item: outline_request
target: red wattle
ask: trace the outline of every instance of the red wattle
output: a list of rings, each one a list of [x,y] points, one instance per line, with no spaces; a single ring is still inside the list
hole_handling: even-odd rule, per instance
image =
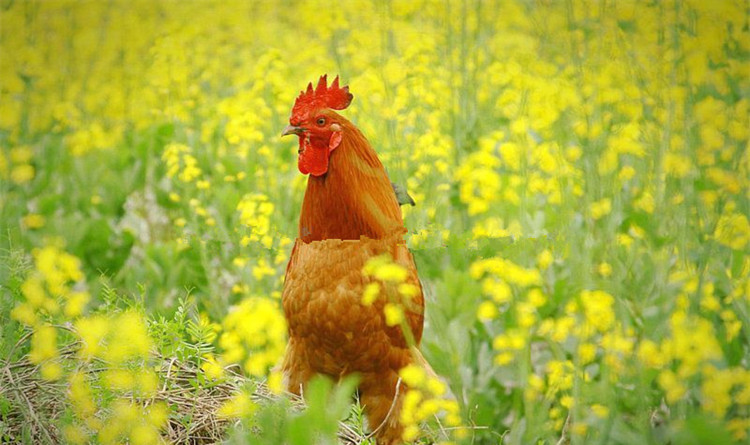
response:
[[[299,155],[298,160],[298,168],[302,174],[310,174],[314,176],[320,176],[326,173],[328,168],[329,152],[328,148],[318,148],[311,146],[313,145],[306,144],[306,146]]]

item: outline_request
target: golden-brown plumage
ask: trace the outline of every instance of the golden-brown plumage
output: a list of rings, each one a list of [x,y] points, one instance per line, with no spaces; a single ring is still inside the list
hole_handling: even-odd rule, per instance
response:
[[[404,386],[399,384],[398,371],[409,363],[422,363],[417,350],[422,334],[424,300],[413,259],[402,238],[406,231],[392,186],[382,165],[374,151],[358,129],[331,109],[316,104],[315,108],[298,113],[297,104],[285,134],[292,132],[300,136],[300,171],[310,172],[299,224],[300,235],[295,243],[287,269],[282,296],[283,305],[289,328],[289,342],[282,366],[289,390],[299,394],[314,373],[324,374],[336,379],[355,372],[360,377],[359,392],[371,427],[379,444],[401,443],[399,415]],[[378,299],[370,306],[362,303],[363,289],[373,279],[361,273],[368,259],[384,254],[388,255],[409,272],[406,281],[419,289],[417,295],[402,302],[405,309],[407,334],[398,326],[386,326],[383,310],[385,302],[403,299],[392,287],[386,286]],[[323,150],[315,153],[306,150]]]

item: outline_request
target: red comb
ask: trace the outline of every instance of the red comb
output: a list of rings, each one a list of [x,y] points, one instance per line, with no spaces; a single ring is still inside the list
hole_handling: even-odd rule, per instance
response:
[[[311,111],[320,108],[328,108],[336,110],[342,110],[348,107],[354,97],[349,91],[349,86],[339,87],[339,77],[337,76],[331,85],[327,87],[327,74],[320,77],[317,88],[313,89],[312,83],[309,83],[306,91],[301,92],[296,100],[292,110],[292,117],[303,121]]]

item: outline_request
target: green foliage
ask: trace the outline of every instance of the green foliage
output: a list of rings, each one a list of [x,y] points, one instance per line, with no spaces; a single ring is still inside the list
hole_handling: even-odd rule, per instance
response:
[[[311,380],[305,394],[306,407],[302,410],[294,409],[289,400],[284,399],[262,406],[247,425],[231,432],[228,443],[233,444],[248,443],[262,445],[273,445],[281,443],[292,445],[332,445],[338,443],[339,423],[349,414],[353,394],[358,379],[352,375],[335,385],[326,377],[318,376]],[[362,417],[360,411],[358,417],[361,422]]]

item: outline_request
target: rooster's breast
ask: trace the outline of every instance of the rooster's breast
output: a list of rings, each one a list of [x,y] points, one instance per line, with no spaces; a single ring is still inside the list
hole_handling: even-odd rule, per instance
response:
[[[372,305],[364,305],[361,300],[364,288],[371,278],[362,275],[362,268],[370,258],[389,252],[396,262],[407,268],[409,274],[407,282],[420,286],[411,255],[403,242],[397,242],[364,238],[359,240],[326,240],[307,243],[297,239],[288,265],[282,296],[283,305],[289,328],[290,337],[304,350],[310,365],[315,371],[335,376],[351,372],[367,372],[385,367],[397,369],[404,365],[404,350],[409,348],[399,327],[390,327],[386,325],[383,313],[384,298],[380,298]],[[423,301],[421,291],[414,302],[416,310],[407,312],[407,319],[417,341],[421,338]]]

